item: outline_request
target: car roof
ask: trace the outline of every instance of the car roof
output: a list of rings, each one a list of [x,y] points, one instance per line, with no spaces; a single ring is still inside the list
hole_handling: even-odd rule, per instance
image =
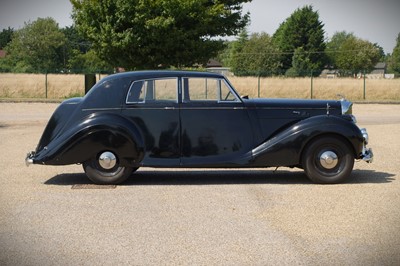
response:
[[[191,71],[164,70],[147,70],[145,71],[135,71],[113,74],[103,79],[103,81],[121,78],[142,79],[156,78],[169,77],[195,77],[218,78],[224,78],[224,76],[220,74],[211,72]]]

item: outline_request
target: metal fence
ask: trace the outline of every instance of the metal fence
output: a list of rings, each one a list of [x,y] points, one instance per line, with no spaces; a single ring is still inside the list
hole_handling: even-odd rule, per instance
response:
[[[247,95],[254,98],[297,98],[320,99],[328,99],[337,98],[339,94],[351,100],[364,101],[400,101],[400,79],[385,79],[384,76],[380,77],[368,75],[363,73],[359,75],[348,77],[342,77],[336,74],[311,75],[304,77],[290,77],[282,75],[272,75],[265,77],[260,76],[250,77],[238,77],[233,75],[226,71],[225,74],[241,95]],[[79,96],[85,95],[85,78],[88,75],[80,74],[32,74],[0,73],[0,98],[37,98],[62,99]],[[107,74],[95,74],[96,81],[98,81]],[[86,87],[91,87],[94,81],[93,78],[88,86],[86,78]],[[211,69],[207,71],[215,71]]]

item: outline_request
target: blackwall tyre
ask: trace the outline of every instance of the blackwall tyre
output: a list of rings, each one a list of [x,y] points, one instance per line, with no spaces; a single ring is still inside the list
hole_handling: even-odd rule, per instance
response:
[[[105,185],[110,184],[119,184],[125,181],[136,169],[136,168],[120,166],[119,161],[117,156],[111,152],[102,152],[92,159],[83,163],[83,168],[86,174],[90,180],[97,184],[101,184]]]
[[[354,158],[352,150],[349,145],[345,140],[338,137],[322,137],[311,142],[305,150],[302,157],[302,165],[307,176],[315,183],[328,184],[333,184],[343,182],[351,174],[354,164]]]

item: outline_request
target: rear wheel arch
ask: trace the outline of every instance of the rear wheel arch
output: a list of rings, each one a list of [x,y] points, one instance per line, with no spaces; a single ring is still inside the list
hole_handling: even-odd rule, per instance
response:
[[[89,143],[94,146],[89,150],[93,151],[85,157],[87,158],[84,161],[93,157],[104,151],[108,151],[112,152],[117,155],[121,165],[128,166],[132,166],[138,163],[142,160],[143,156],[143,147],[140,140],[136,136],[132,136],[132,135],[128,130],[124,130],[120,128],[117,130],[113,128],[104,128],[100,130],[95,130],[87,134],[86,137]]]

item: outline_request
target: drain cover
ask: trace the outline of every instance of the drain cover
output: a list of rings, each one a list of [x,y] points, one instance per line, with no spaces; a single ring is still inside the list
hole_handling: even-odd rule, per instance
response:
[[[114,185],[106,185],[88,184],[76,184],[72,186],[72,189],[114,189],[118,186]]]

